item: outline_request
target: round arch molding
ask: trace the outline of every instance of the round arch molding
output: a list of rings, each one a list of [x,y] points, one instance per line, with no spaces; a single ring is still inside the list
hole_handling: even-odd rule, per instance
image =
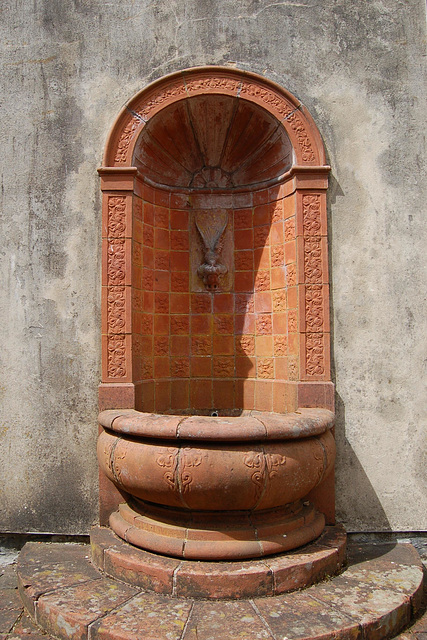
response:
[[[304,406],[333,408],[333,386],[330,381],[329,304],[326,208],[326,191],[330,167],[326,164],[323,142],[314,121],[300,101],[282,87],[256,74],[212,66],[185,70],[161,78],[139,92],[123,107],[109,134],[100,173],[103,204],[102,382],[100,388],[100,409],[131,408],[148,411],[168,412],[179,409],[192,411],[197,393],[185,384],[202,365],[203,346],[191,348],[198,340],[192,334],[192,309],[202,297],[203,287],[201,281],[180,288],[176,271],[179,257],[176,249],[189,252],[191,271],[193,259],[191,246],[195,239],[187,228],[195,209],[226,209],[234,218],[234,227],[243,226],[239,237],[261,237],[267,226],[276,238],[257,241],[229,259],[229,269],[236,267],[250,279],[244,260],[250,250],[254,256],[252,285],[233,288],[232,284],[213,296],[211,312],[236,313],[231,337],[243,336],[236,348],[224,337],[223,352],[208,351],[224,364],[223,370],[212,374],[210,409],[221,408],[220,391],[233,378],[234,397],[225,403],[236,410],[248,408],[285,412]],[[148,132],[155,132],[155,142],[171,133],[159,125],[181,106],[206,104],[228,109],[232,114],[242,104],[263,129],[277,125],[276,146],[254,154],[259,162],[248,178],[248,171],[236,184],[200,181],[200,175],[213,167],[195,167],[194,175],[178,185],[181,176],[155,180],[151,171],[165,163],[165,142],[159,152],[147,147]],[[261,164],[270,152],[276,158],[275,171],[258,179]],[[170,403],[171,393],[189,400],[180,407]],[[207,375],[201,367],[196,375],[205,388]],[[230,116],[227,143],[231,148],[234,140]],[[203,133],[195,131],[196,146],[201,149]],[[197,108],[188,128],[194,130]],[[235,160],[232,170],[237,176],[239,163]],[[188,315],[177,319],[174,309]],[[224,299],[235,293],[231,306]],[[277,243],[267,251],[268,242]],[[246,214],[252,222],[242,222]],[[139,159],[144,148],[144,162]]]

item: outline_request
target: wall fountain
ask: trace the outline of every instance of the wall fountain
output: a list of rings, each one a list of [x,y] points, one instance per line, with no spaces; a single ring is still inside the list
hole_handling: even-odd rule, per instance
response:
[[[334,489],[333,386],[330,380],[326,200],[328,173],[322,141],[306,107],[280,87],[256,75],[219,67],[195,68],[165,77],[143,90],[125,106],[112,129],[100,173],[103,199],[102,383],[99,390],[100,525],[91,531],[91,563],[84,545],[27,543],[19,557],[18,578],[22,600],[39,625],[63,640],[204,640],[306,638],[380,640],[400,631],[422,605],[422,563],[410,544],[364,549],[351,544],[346,572],[321,583],[322,578],[340,573],[346,558],[346,533],[334,521]]]

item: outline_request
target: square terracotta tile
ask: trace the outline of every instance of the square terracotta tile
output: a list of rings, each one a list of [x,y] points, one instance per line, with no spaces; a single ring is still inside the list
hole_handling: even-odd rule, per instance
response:
[[[170,318],[170,331],[171,335],[189,335],[190,329],[190,317],[187,315],[181,314],[179,315],[172,315]]]
[[[234,246],[235,250],[246,250],[254,248],[254,233],[252,229],[240,229],[235,233],[234,240]]]
[[[230,335],[234,333],[234,315],[230,314],[215,314],[213,318],[213,325],[214,333],[219,334],[226,335]]]
[[[256,313],[271,313],[272,309],[272,295],[270,291],[262,291],[260,292],[256,292],[254,296],[254,307]]]
[[[235,337],[235,350],[236,354],[241,355],[255,355],[255,337],[252,335],[241,335]]]
[[[194,356],[194,355],[207,356],[212,354],[212,340],[211,336],[206,336],[200,335],[202,336],[191,336],[191,355]]]
[[[245,379],[243,380],[235,380],[235,406],[244,410],[250,410],[254,409],[254,397],[255,387],[256,381],[252,380]]]
[[[212,408],[212,380],[204,380],[192,378],[190,382],[190,408],[197,410],[204,410]]]
[[[202,314],[211,313],[212,309],[212,298],[210,294],[199,293],[201,294],[191,294],[191,310],[193,314]]]
[[[189,222],[189,215],[187,211],[172,211],[170,217],[170,225],[171,229],[176,230],[187,230]]]
[[[171,313],[185,314],[189,314],[190,310],[190,293],[170,293],[170,309]]]
[[[187,335],[171,335],[170,340],[170,352],[171,356],[188,356],[190,353],[190,337]]]
[[[210,315],[198,315],[194,316],[191,316],[191,330],[192,334],[210,335],[212,330],[212,319]]]
[[[235,361],[234,357],[228,356],[217,356],[213,358],[213,374],[214,378],[220,378],[225,377],[229,378],[234,376],[235,366]]]
[[[244,229],[250,229],[253,224],[253,213],[252,209],[240,209],[234,211],[234,228],[239,230]]]
[[[234,409],[234,381],[213,380],[213,404],[214,408],[219,409]]]
[[[214,313],[232,313],[234,309],[234,295],[231,293],[218,293],[213,296],[213,309]]]
[[[235,361],[236,373],[236,377],[245,379],[250,378],[256,377],[256,358],[248,356],[236,356]]]
[[[191,369],[191,376],[198,378],[212,378],[212,360],[211,356],[192,356],[190,361]]]
[[[213,335],[213,355],[230,355],[234,354],[234,336],[230,335]]]
[[[159,228],[155,227],[154,230],[154,247],[157,249],[169,249],[169,230]]]
[[[255,352],[256,356],[266,357],[267,356],[273,356],[273,335],[257,335],[255,339]]]
[[[171,380],[171,411],[182,411],[189,408],[189,392],[190,384],[188,380]]]
[[[261,411],[272,411],[273,401],[273,382],[269,380],[257,380],[255,387],[255,399],[254,406],[256,410]]]
[[[170,268],[175,271],[188,271],[190,266],[189,253],[188,251],[170,251]]]

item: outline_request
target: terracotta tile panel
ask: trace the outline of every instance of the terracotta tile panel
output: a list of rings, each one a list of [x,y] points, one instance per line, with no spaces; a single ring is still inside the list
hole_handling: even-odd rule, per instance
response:
[[[176,271],[188,271],[190,267],[190,262],[189,255],[190,255],[188,251],[170,251],[170,266],[171,270]]]
[[[194,357],[194,355],[206,356],[212,354],[212,338],[209,336],[205,336],[202,335],[198,336],[191,336],[191,353]]]
[[[142,251],[142,265],[143,267],[153,269],[154,267],[154,251],[152,247],[149,247],[143,246]]]
[[[170,375],[170,366],[169,357],[154,357],[154,376],[156,379],[163,378],[168,378]]]
[[[170,309],[171,313],[178,313],[189,314],[190,310],[190,295],[187,293],[171,293],[170,296]]]
[[[187,409],[189,406],[189,394],[190,384],[188,380],[171,380],[171,407],[172,411],[178,411]]]
[[[256,356],[273,356],[273,335],[257,335],[255,339],[255,352]]]
[[[214,333],[224,335],[230,335],[234,333],[234,315],[230,313],[231,314],[215,314],[213,317],[213,327]]]
[[[213,380],[213,406],[217,409],[230,409],[234,408],[234,381]]]
[[[171,397],[170,392],[171,388],[170,385],[170,381],[159,380],[155,382],[155,411],[160,413],[161,412],[168,411],[170,408],[170,399]]]
[[[252,209],[242,209],[240,210],[234,211],[234,226],[235,230],[240,229],[238,230],[245,229],[251,229],[253,225],[253,213]],[[240,234],[240,231],[236,234],[236,235]]]
[[[234,354],[234,336],[230,335],[213,335],[213,352],[214,356],[217,355],[230,355]]]
[[[273,403],[273,382],[268,380],[257,380],[255,384],[255,397],[254,406],[256,410],[261,411],[272,411]]]
[[[250,380],[245,379],[243,380],[235,380],[235,406],[242,409],[247,410],[252,410],[254,407],[254,398],[255,380]]]
[[[255,355],[255,337],[252,335],[242,335],[235,337],[235,348],[236,354],[243,355]],[[268,339],[268,336],[264,337],[265,336],[259,337],[264,339],[264,338]]]
[[[275,378],[278,380],[288,380],[288,359],[285,357],[275,357]]]
[[[193,378],[190,382],[190,407],[194,409],[204,409],[212,407],[212,380],[207,380],[195,379]]]
[[[153,349],[154,355],[163,356],[169,355],[169,337],[157,335],[154,340],[153,345]]]
[[[212,319],[210,315],[200,315],[196,316],[191,316],[191,333],[193,334],[210,335],[212,330]]]
[[[164,315],[156,314],[154,317],[154,335],[169,335],[169,315]]]
[[[170,286],[169,283],[170,279],[170,275],[169,271],[165,271],[155,270],[154,273],[154,291],[162,291],[164,292],[169,291]]]
[[[188,231],[184,230],[170,230],[170,246],[174,248],[174,250],[181,251],[189,251],[189,236]]]
[[[272,322],[272,314],[258,314],[256,318],[256,334],[259,335],[271,334],[273,329]]]
[[[287,408],[286,382],[275,381],[273,384],[273,411],[279,413],[286,413],[288,409]]]
[[[286,282],[285,271],[284,267],[277,268],[271,268],[271,289],[274,290],[281,289],[286,286]]]
[[[236,372],[236,377],[245,379],[250,378],[256,378],[256,357],[240,356],[236,356],[235,360]]]
[[[220,355],[213,358],[213,374],[215,378],[226,378],[233,377],[235,368],[234,357]]]
[[[171,335],[170,340],[170,352],[171,356],[188,356],[190,353],[190,337],[187,335]]]
[[[173,211],[170,215],[170,226],[172,230],[187,230],[189,223],[189,215],[187,211]]]
[[[245,292],[250,292],[253,290],[254,282],[254,276],[253,271],[242,271],[235,273],[235,289],[236,293]]]
[[[173,377],[188,378],[190,375],[190,358],[178,357],[173,357],[170,364],[171,372],[171,376]]]
[[[210,294],[206,293],[207,294],[202,293],[200,294],[191,294],[191,312],[194,314],[202,314],[211,313],[212,309],[212,298]]]
[[[235,318],[235,331],[236,335],[245,334],[253,334],[255,331],[255,314],[251,314],[247,313],[248,314],[236,315]]]
[[[189,274],[185,272],[179,272],[173,273],[172,271],[171,276],[171,292],[189,292]]]
[[[192,356],[190,361],[191,369],[191,376],[198,378],[212,378],[212,360],[211,356],[206,356],[202,357],[196,356]]]
[[[165,314],[169,313],[169,293],[157,292],[154,295],[154,310],[156,314]]]
[[[254,252],[251,250],[243,250],[239,251],[234,251],[234,266],[236,271],[246,271],[254,269]]]
[[[233,313],[234,309],[234,298],[233,294],[229,293],[221,293],[213,295],[213,309],[214,313]]]
[[[238,229],[240,230],[235,232],[234,243],[235,250],[246,250],[254,248],[254,232],[251,227],[250,229]]]

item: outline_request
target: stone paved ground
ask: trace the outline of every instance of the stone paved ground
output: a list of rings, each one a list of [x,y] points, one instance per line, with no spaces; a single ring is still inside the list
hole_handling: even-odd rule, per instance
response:
[[[0,640],[54,640],[51,636],[45,635],[32,621],[29,615],[25,612],[18,594],[15,570],[15,562],[18,551],[8,550],[5,554],[3,548],[0,553]],[[398,640],[427,640],[427,614],[426,610],[427,600],[427,586],[425,586],[424,603],[416,621],[406,630],[398,636]],[[233,640],[232,635],[229,640]]]

